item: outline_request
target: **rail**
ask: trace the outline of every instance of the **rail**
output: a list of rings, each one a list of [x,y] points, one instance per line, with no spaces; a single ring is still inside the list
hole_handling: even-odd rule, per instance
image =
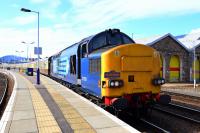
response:
[[[170,107],[174,109],[174,111],[170,111],[171,109],[166,108],[167,106],[163,107],[162,106],[158,107],[159,106],[154,106],[153,109],[159,111],[173,116],[176,117],[186,120],[199,124],[200,124],[200,120],[197,119],[198,118],[197,115],[195,115],[191,113],[189,115],[185,112],[191,111],[196,114],[196,113],[199,114],[199,111],[197,110],[194,111],[193,109],[190,109],[186,107],[181,106],[177,106],[173,104],[168,106],[168,107]],[[196,116],[196,119],[193,117],[193,115]],[[179,110],[175,110],[176,108]],[[186,114],[183,114],[184,113]]]
[[[191,108],[189,107],[184,106],[172,103],[169,103],[169,105],[174,107],[175,108],[184,109],[192,112],[199,113],[200,115],[200,110]]]
[[[154,128],[160,132],[166,133],[170,133],[170,132],[154,124],[153,123],[142,118],[140,120],[145,123],[149,125]]]
[[[161,93],[163,93],[171,95],[179,96],[188,97],[189,98],[196,99],[200,100],[200,96],[187,94],[177,92],[165,91],[162,90]]]

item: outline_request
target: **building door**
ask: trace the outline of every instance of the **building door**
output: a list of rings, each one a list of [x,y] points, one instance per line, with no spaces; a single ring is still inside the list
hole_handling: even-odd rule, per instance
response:
[[[171,56],[170,62],[170,66],[169,71],[170,77],[169,81],[172,82],[179,82],[180,80],[180,60],[178,56]]]
[[[194,71],[195,73],[195,77],[197,82],[199,82],[200,77],[198,76],[200,76],[199,71],[200,67],[199,64],[200,66],[199,59],[196,59],[195,62],[195,72],[194,69],[194,63],[193,61],[192,68],[192,81],[194,78]]]
[[[160,56],[160,77],[163,77],[163,58],[164,57]]]

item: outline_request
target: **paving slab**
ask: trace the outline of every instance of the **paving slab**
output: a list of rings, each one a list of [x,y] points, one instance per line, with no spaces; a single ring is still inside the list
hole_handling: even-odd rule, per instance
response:
[[[18,111],[29,110],[33,110],[33,105],[31,104],[17,104],[14,106],[14,110]]]
[[[14,111],[13,120],[21,120],[34,119],[35,117],[34,110],[27,110],[25,111]]]
[[[123,128],[119,127],[108,127],[110,128],[96,129],[97,133],[130,133],[128,131],[124,131]],[[123,126],[122,125],[122,127],[123,127]],[[124,126],[124,128],[125,128],[125,127]]]
[[[9,133],[29,133],[27,132],[31,133],[29,132],[33,133],[37,133],[38,131],[36,121],[36,119],[30,119],[26,120],[20,120],[12,121],[10,128]]]
[[[82,116],[95,116],[102,115],[102,113],[101,113],[94,108],[88,107],[86,108],[78,108],[78,110],[77,110],[81,115]]]
[[[119,126],[119,124],[110,119],[107,119],[107,116],[103,115],[98,115],[96,116],[90,116],[84,117],[92,126],[93,127],[96,129],[102,128],[106,128],[115,127]]]

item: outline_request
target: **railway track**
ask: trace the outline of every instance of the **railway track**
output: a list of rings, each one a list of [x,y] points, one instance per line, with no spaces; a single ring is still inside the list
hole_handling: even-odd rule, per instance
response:
[[[161,93],[170,94],[168,95],[175,96],[179,96],[187,98],[195,99],[196,100],[200,100],[200,95],[199,97],[185,94],[183,94],[176,92],[162,91],[161,92]]]
[[[196,97],[198,96],[193,96],[185,94],[182,94],[175,92],[162,91],[161,93],[167,94],[171,96],[172,102],[172,103],[184,106],[191,108],[195,108],[196,110],[200,110],[200,101],[199,103],[200,99],[200,96]]]
[[[139,118],[141,117],[137,118],[139,117],[136,118],[134,114],[130,112],[123,112],[122,114],[121,112],[119,116],[118,114],[118,118],[122,120],[123,121],[136,129],[141,132],[148,133],[169,133],[171,132],[166,129],[162,127],[158,124],[152,121],[151,119],[147,118]]]
[[[2,74],[1,72],[0,75],[0,107],[2,103],[4,98],[5,98],[6,94],[7,88],[8,79],[7,79],[6,75]]]
[[[141,118],[140,121],[150,126],[151,126],[152,130],[153,131],[161,133],[170,133],[170,132],[162,128],[157,125],[156,125],[148,120]]]
[[[0,73],[0,117],[2,113],[4,108],[4,104],[6,99],[7,94],[6,96],[8,85],[8,80],[7,76],[3,73]]]
[[[153,109],[169,115],[171,115],[180,119],[184,119],[185,120],[193,123],[198,124],[200,125],[200,110],[195,109],[179,105],[171,103],[167,105],[157,105],[153,107]]]

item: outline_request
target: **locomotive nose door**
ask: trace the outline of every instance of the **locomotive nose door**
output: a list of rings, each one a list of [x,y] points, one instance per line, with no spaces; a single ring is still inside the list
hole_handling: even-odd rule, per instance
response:
[[[122,59],[122,67],[121,65],[122,71],[134,71],[139,72],[152,71],[153,61],[151,56],[122,56],[121,61]]]
[[[139,55],[135,56],[131,55],[133,56],[122,56],[121,59],[121,68],[122,74],[126,80],[125,81],[127,92],[131,93],[136,92],[134,93],[138,92],[139,93],[151,88],[151,75],[150,77],[153,67],[153,60],[152,56],[143,56]]]

